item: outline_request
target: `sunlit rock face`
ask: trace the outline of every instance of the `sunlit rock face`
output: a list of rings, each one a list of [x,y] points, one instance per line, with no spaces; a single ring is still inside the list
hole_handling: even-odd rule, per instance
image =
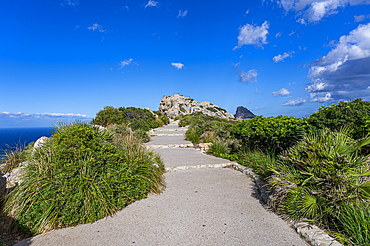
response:
[[[194,99],[177,94],[172,95],[174,96],[165,96],[161,99],[160,103],[159,110],[162,114],[166,114],[167,116],[171,116],[176,117],[174,116],[189,114],[197,112],[201,112],[208,115],[223,118],[229,119],[233,119],[234,117],[233,115],[220,107],[209,102],[205,102],[197,103]]]

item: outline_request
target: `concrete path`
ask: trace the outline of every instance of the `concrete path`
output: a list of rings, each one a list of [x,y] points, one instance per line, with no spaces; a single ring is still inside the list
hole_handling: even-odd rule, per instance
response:
[[[153,150],[161,154],[167,168],[173,170],[165,174],[166,182],[166,189],[161,195],[151,195],[146,199],[135,202],[113,216],[100,220],[95,223],[57,230],[22,241],[16,245],[262,245],[307,245],[294,230],[287,225],[282,219],[265,209],[258,198],[258,192],[250,178],[240,172],[227,168],[207,168],[173,171],[176,168],[224,164],[230,161],[206,155],[192,148],[154,148]],[[148,145],[174,145],[188,144],[184,137],[174,136],[154,136]],[[176,132],[181,130],[175,123],[158,129],[153,133]]]

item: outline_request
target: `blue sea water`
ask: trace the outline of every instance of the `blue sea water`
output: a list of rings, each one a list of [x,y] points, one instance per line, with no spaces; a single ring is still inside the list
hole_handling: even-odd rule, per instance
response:
[[[49,137],[53,134],[53,129],[49,127],[35,127],[33,128],[0,128],[0,155],[3,154],[3,151],[17,145],[27,146],[30,142],[34,142],[39,138],[43,136]]]

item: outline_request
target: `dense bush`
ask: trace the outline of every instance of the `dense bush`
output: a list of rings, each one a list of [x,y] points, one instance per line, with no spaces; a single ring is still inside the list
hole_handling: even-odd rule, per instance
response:
[[[124,108],[126,107],[121,107],[117,109],[112,107],[105,107],[104,109],[98,112],[96,116],[91,123],[98,125],[105,126],[116,124],[117,125],[125,124],[130,127],[134,131],[140,129],[145,131],[149,131],[151,129],[156,128],[168,123],[168,119],[162,115],[156,118],[149,110],[132,107]]]
[[[186,139],[194,143],[205,142],[211,142],[217,139],[224,139],[224,140],[228,139],[230,135],[229,133],[232,126],[237,123],[237,121],[229,120],[203,114],[200,112],[189,115],[185,115],[177,117],[180,121],[178,126],[185,126],[189,125],[189,129],[186,133]]]
[[[302,138],[305,132],[308,128],[308,125],[305,119],[299,119],[301,118],[283,116],[271,117],[266,118],[262,116],[257,116],[255,118],[241,121],[231,129],[231,135],[240,141],[241,146],[248,150],[263,150],[268,152],[277,153],[287,149],[295,144],[298,140]]]
[[[61,124],[55,128],[55,132],[47,143],[30,157],[21,183],[6,197],[5,212],[15,218],[20,227],[26,228],[35,234],[53,229],[84,223],[92,222],[109,215],[113,214],[118,210],[135,201],[146,197],[149,192],[160,192],[163,180],[164,166],[159,157],[153,153],[149,152],[136,141],[131,134],[122,135],[87,124],[78,122],[68,125]]]
[[[275,175],[270,179],[275,191],[274,196],[278,206],[282,207],[290,218],[297,220],[302,218],[306,218],[321,222],[328,226],[332,223],[333,218],[339,214],[343,205],[348,204],[355,204],[361,202],[368,202],[370,198],[370,171],[369,156],[364,156],[358,155],[358,151],[364,146],[370,143],[370,139],[364,139],[360,141],[356,141],[350,138],[344,128],[341,132],[332,132],[326,128],[318,132],[306,135],[304,139],[282,154],[280,159],[275,164],[271,166],[271,170]]]
[[[327,107],[323,106],[319,108],[317,112],[308,117],[307,116],[307,121],[315,130],[319,129],[328,128],[333,131],[339,131],[343,127],[347,127],[351,130],[349,133],[351,137],[355,139],[359,139],[365,137],[370,131],[370,102],[364,101],[361,99],[357,99],[349,102],[340,102],[336,105],[334,105]]]

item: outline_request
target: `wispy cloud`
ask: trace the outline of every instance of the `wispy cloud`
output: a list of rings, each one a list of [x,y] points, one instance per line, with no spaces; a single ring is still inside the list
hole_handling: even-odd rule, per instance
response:
[[[78,120],[84,121],[91,120],[91,117],[83,114],[79,114],[67,113],[69,114],[61,113],[41,113],[29,114],[21,112],[16,113],[4,112],[0,112],[0,127],[15,127],[38,126],[51,126],[51,125],[61,121],[68,123]]]
[[[100,25],[96,23],[91,26],[89,27],[86,27],[90,30],[94,31],[98,30],[100,32],[104,32],[106,31],[105,28],[104,28]]]
[[[267,44],[267,35],[269,34],[268,30],[269,28],[269,24],[266,20],[261,26],[258,26],[247,24],[239,28],[238,43],[239,44],[232,49],[235,50],[240,48],[244,45],[255,45],[258,47],[262,47],[263,49],[263,44]]]
[[[153,0],[149,0],[147,4],[146,3],[145,8],[150,7],[158,7],[158,2],[157,2]]]
[[[272,92],[272,95],[275,96],[287,96],[294,93],[295,92],[291,92],[284,88],[280,89],[280,90],[276,92]]]
[[[300,106],[304,104],[305,102],[306,104],[306,100],[303,98],[298,98],[296,99],[292,99],[285,102],[280,105],[285,106]]]
[[[60,4],[63,6],[70,6],[74,7],[78,5],[79,4],[79,0],[65,0]]]
[[[348,5],[352,6],[357,5],[363,5],[370,4],[370,0],[274,0],[287,11],[293,11],[297,12],[297,16],[302,16],[298,21],[303,24],[307,20],[311,23],[315,23],[328,16],[337,14],[339,9],[347,7]]]
[[[178,14],[177,18],[185,17],[187,15],[188,11],[186,10],[183,11],[179,10],[179,14]]]
[[[119,64],[120,68],[119,66],[118,70],[121,69],[126,66],[130,65],[133,61],[133,60],[131,57],[130,59],[126,59],[126,60],[120,62]]]
[[[308,77],[312,81],[305,87],[312,101],[317,102],[327,102],[331,101],[336,102],[340,100],[347,100],[362,97],[365,101],[370,99],[369,92],[365,90],[370,86],[370,23],[364,25],[360,25],[348,34],[341,36],[339,40],[330,52],[325,56],[311,63]]]
[[[255,111],[256,110],[261,110],[267,108],[265,107],[259,107],[261,108],[256,108],[252,109]]]
[[[177,68],[177,70],[184,68],[184,64],[180,63],[178,63],[172,62],[171,65],[176,68]]]
[[[295,52],[293,51],[289,51],[291,52],[286,52],[282,55],[278,54],[280,55],[273,57],[273,61],[276,63],[281,61],[285,61],[283,60],[289,57],[291,58]]]
[[[275,36],[275,38],[279,38],[282,34],[282,32],[278,32]]]
[[[239,81],[242,83],[248,84],[248,82],[256,82],[257,80],[257,70],[253,69],[252,69],[247,72],[244,71],[240,69],[235,73],[237,73],[239,77]]]
[[[258,91],[257,87],[256,90],[252,93],[257,94],[262,94],[264,92]]]
[[[365,20],[365,19],[369,19],[370,18],[370,14],[366,15],[362,15],[354,16],[355,20],[354,22],[361,22]]]

